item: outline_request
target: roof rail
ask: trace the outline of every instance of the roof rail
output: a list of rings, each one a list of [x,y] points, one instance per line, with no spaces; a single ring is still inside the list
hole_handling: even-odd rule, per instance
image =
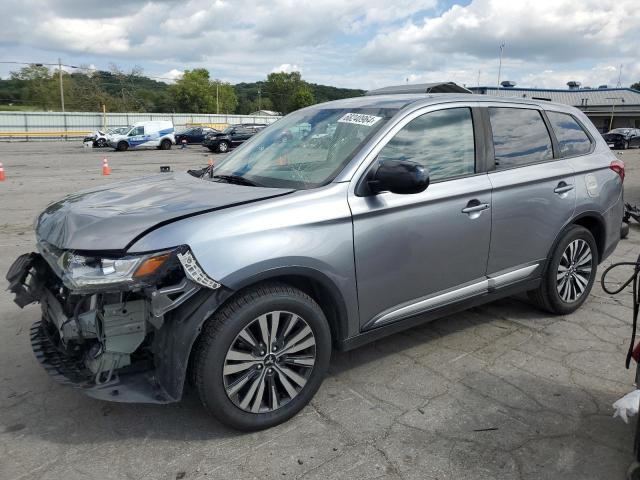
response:
[[[366,95],[408,94],[450,93],[472,93],[470,90],[464,87],[460,86],[453,82],[434,82],[436,83],[412,84],[390,86],[368,91],[367,90]]]

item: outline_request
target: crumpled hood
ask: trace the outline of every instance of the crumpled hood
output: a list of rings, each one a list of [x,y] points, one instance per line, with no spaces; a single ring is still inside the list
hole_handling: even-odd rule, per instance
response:
[[[157,175],[135,179],[100,188],[78,192],[48,206],[38,219],[36,230],[37,238],[61,249],[109,251],[123,251],[134,241],[155,227],[186,217],[283,195],[294,191],[287,189],[253,187],[202,180],[185,173]],[[176,245],[180,244],[180,239],[176,239]]]
[[[623,134],[617,133],[606,133],[602,135],[604,139],[610,141],[614,141],[621,140],[626,138]]]

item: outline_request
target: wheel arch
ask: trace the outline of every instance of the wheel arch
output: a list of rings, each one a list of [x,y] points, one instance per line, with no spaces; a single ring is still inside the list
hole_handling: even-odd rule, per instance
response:
[[[601,262],[604,254],[606,241],[606,232],[605,221],[603,217],[599,212],[593,211],[587,211],[589,212],[584,212],[572,218],[560,231],[556,236],[547,255],[547,260],[551,257],[558,243],[570,226],[581,226],[587,229],[594,237],[598,251],[598,262]]]
[[[589,230],[595,239],[598,250],[598,261],[601,262],[604,256],[606,241],[606,230],[604,217],[596,212],[586,212],[574,218],[571,224],[581,226]]]
[[[313,268],[300,266],[290,266],[270,269],[256,274],[233,285],[234,295],[249,287],[268,282],[280,282],[301,290],[313,298],[324,312],[328,322],[334,347],[347,337],[347,328],[349,320],[349,316],[344,297],[335,283],[325,274]]]

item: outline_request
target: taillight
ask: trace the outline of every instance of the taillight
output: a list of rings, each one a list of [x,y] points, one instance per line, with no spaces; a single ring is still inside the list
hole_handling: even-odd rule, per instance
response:
[[[614,160],[610,163],[610,169],[617,173],[621,179],[622,182],[624,182],[625,174],[625,166],[623,161],[618,159]]]

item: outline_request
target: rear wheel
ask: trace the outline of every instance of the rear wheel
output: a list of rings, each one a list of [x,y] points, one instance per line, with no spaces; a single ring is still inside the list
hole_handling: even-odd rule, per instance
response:
[[[222,141],[218,144],[217,151],[220,153],[226,153],[229,149],[229,145],[226,141]]]
[[[160,145],[160,149],[163,150],[167,150],[171,149],[172,145],[172,144],[171,140],[165,139],[161,141]]]
[[[127,150],[129,146],[127,142],[125,141],[120,141],[117,145],[116,149],[119,151],[125,151]]]
[[[594,237],[586,228],[576,225],[568,229],[558,243],[546,269],[540,287],[533,291],[529,292],[529,296],[534,303],[541,308],[555,314],[568,314],[578,309],[584,302],[588,296],[595,280],[598,261],[598,251]]]
[[[313,299],[297,289],[281,284],[274,283],[248,289],[226,305],[210,319],[204,329],[194,352],[195,383],[204,406],[223,423],[241,430],[257,430],[270,427],[286,421],[302,409],[311,399],[319,387],[328,367],[331,350],[331,339],[327,321],[321,309]]]

